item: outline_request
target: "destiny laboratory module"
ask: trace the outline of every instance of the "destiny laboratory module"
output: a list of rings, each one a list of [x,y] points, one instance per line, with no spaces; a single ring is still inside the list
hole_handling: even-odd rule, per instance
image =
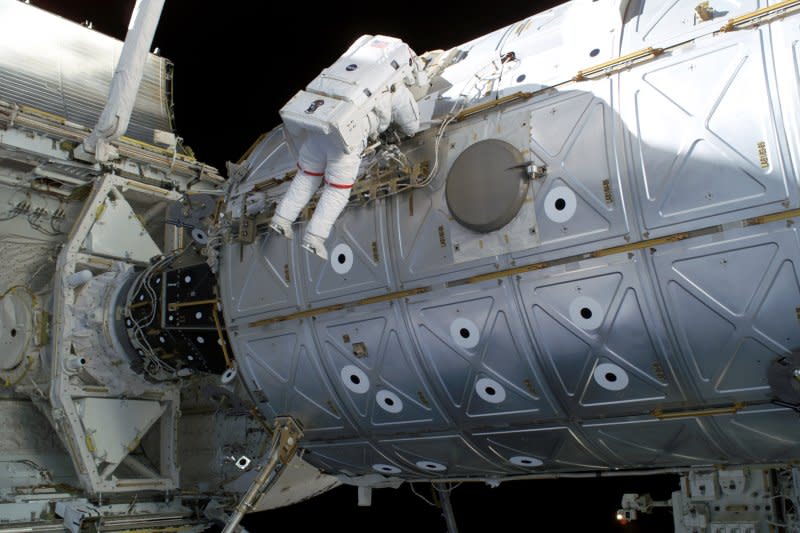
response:
[[[428,481],[439,491],[449,532],[458,530],[448,491],[454,482],[500,483],[557,476],[682,474],[669,502],[654,502],[648,495],[625,494],[617,517],[626,522],[661,505],[672,508],[675,532],[800,531],[800,238],[796,224],[800,211],[800,1],[574,0],[448,50],[421,53],[428,82],[418,99],[422,129],[410,139],[389,132],[367,150],[350,201],[327,242],[327,262],[267,230],[272,210],[296,172],[291,136],[279,125],[221,173],[188,155],[172,129],[170,62],[148,52],[163,0],[138,1],[125,44],[16,0],[0,0],[0,249],[6,262],[0,276],[0,532],[79,531],[82,525],[104,531],[202,531],[212,523],[234,532],[245,513],[293,504],[345,483],[358,486],[361,503],[368,504],[372,489]],[[245,207],[252,195],[261,195],[266,209],[254,216]],[[313,200],[294,229],[299,235],[313,210]]]

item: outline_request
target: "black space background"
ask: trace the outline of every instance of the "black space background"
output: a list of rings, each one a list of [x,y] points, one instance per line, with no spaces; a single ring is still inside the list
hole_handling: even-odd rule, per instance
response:
[[[153,46],[175,63],[174,96],[177,132],[201,160],[224,171],[224,161],[238,159],[258,136],[279,123],[278,109],[298,90],[305,86],[320,70],[334,61],[356,38],[364,33],[393,35],[406,41],[418,53],[437,48],[450,48],[560,3],[551,1],[439,2],[416,0],[380,3],[359,1],[315,3],[230,0],[226,2],[167,0]],[[651,492],[655,499],[667,499],[678,486],[676,475],[636,478],[525,481],[506,483],[495,489],[479,483],[461,485],[451,494],[460,533],[529,532],[673,532],[671,512],[663,511],[622,528],[613,518],[623,492]],[[247,516],[243,524],[252,532],[269,531],[399,532],[442,533],[447,529],[439,511],[414,495],[406,484],[399,488],[374,491],[372,508],[357,508],[356,488],[343,487],[289,508]],[[123,39],[134,0],[32,0],[33,4],[77,22],[92,21],[95,30]],[[430,486],[415,484],[417,492],[430,498]]]

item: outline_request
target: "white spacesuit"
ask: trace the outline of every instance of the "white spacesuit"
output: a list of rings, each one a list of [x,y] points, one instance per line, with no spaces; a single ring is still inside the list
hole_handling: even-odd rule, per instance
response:
[[[362,154],[370,138],[375,138],[394,123],[402,134],[412,136],[419,129],[419,112],[417,104],[407,85],[419,83],[418,64],[411,49],[399,40],[383,36],[363,36],[331,67],[323,71],[304,91],[300,91],[280,112],[288,133],[293,138],[302,140],[298,155],[298,171],[288,190],[280,201],[269,227],[288,238],[292,238],[292,224],[324,180],[325,187],[304,235],[302,246],[327,261],[327,254],[324,244],[336,220],[348,202],[352,186],[356,181]]]

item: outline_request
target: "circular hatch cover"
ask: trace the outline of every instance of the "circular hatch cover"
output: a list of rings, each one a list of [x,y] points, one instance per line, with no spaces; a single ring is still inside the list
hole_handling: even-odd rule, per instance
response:
[[[501,228],[507,224],[515,217],[522,205],[527,194],[529,183],[524,160],[521,153],[513,146],[506,142],[494,139],[476,142],[463,151],[454,162],[448,174],[446,184],[446,199],[449,210],[457,221],[464,226],[476,232],[487,233]]]

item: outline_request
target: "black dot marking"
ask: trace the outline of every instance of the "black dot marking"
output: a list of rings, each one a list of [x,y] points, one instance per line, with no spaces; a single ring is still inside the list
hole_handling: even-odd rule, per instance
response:
[[[492,387],[491,386],[487,386],[485,389],[485,391],[488,395],[493,396],[496,394],[496,390]]]
[[[12,328],[10,332],[11,337],[16,337],[17,333],[17,330],[13,328]]]
[[[361,380],[357,375],[353,374],[349,378],[351,382],[356,385],[360,384]]]
[[[466,328],[461,328],[459,331],[460,336],[465,339],[468,339],[470,336],[470,331]]]
[[[530,459],[526,458],[519,461],[523,464],[528,465],[533,464],[533,461]]]
[[[605,375],[605,379],[610,382],[614,382],[617,380],[617,376],[614,373],[608,372]]]
[[[339,264],[343,264],[346,262],[346,258],[345,254],[341,253],[337,256],[337,260]]]
[[[247,461],[244,459],[240,459],[239,464],[243,466],[247,464]]]
[[[394,401],[393,399],[387,397],[387,398],[384,399],[384,403],[389,406],[393,406],[395,402]]]
[[[600,50],[596,48],[589,53],[590,57],[596,57],[600,52]]]
[[[591,318],[593,314],[591,310],[587,307],[583,307],[580,311],[580,313],[581,317],[587,320]]]
[[[562,198],[558,198],[555,202],[555,207],[558,211],[562,211],[566,206],[566,201]]]
[[[86,363],[86,359],[81,357],[79,361],[81,365],[85,365]]]
[[[521,74],[516,78],[516,82],[519,83],[523,82],[526,78],[526,76],[525,74]]]

